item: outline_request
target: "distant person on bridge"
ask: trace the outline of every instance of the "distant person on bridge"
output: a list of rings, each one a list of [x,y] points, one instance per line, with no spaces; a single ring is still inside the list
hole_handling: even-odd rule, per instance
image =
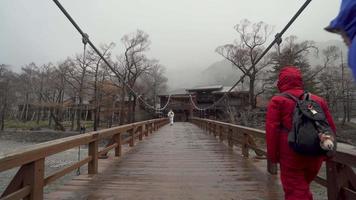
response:
[[[293,119],[292,118],[294,109],[296,104],[293,100],[280,95],[275,95],[270,101],[268,105],[266,120],[267,158],[273,163],[280,163],[280,175],[285,195],[285,200],[312,200],[313,198],[309,188],[311,183],[317,175],[322,164],[326,157],[322,155],[320,156],[307,156],[296,153],[288,144],[288,134],[292,128]],[[300,70],[297,67],[289,66],[281,69],[277,86],[281,93],[287,93],[296,97],[303,96],[304,93],[302,77]],[[329,124],[331,129],[335,132],[336,130],[333,120],[328,108],[327,104],[324,99],[315,95],[311,95],[311,99],[318,103],[325,114],[326,120]]]
[[[172,126],[174,121],[174,113],[171,109],[168,113],[168,115],[167,115],[170,121],[170,125]]]
[[[351,69],[352,69],[354,78],[356,78],[356,1],[354,0],[342,0],[340,11],[337,17],[332,21],[331,22],[329,26],[325,28],[328,31],[334,33],[340,34],[344,40],[344,41],[349,48],[349,55],[348,62]]]

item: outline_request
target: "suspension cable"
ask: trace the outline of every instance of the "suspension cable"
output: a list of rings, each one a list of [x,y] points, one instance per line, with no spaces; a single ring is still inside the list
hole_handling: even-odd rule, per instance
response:
[[[248,73],[252,71],[254,68],[262,59],[275,44],[280,44],[282,40],[283,35],[289,28],[299,16],[310,3],[313,0],[307,0],[282,30],[281,32],[276,34],[275,39],[271,43],[251,66],[240,78],[223,96],[211,105],[204,108],[199,108],[194,102],[190,94],[190,98],[193,105],[196,110],[206,110],[213,107],[221,101],[246,77]],[[149,104],[143,99],[141,95],[139,95],[125,82],[120,73],[116,71],[101,53],[91,41],[89,38],[88,34],[84,33],[82,30],[65,9],[58,0],[53,0],[53,1],[67,18],[76,29],[81,34],[83,42],[86,41],[101,58],[105,63],[117,77],[121,83],[125,85],[129,89],[131,93],[144,103],[147,106],[156,110],[161,110],[165,109],[168,104],[166,104],[163,108],[157,109],[153,106]]]
[[[163,107],[159,108],[155,108],[155,107],[149,104],[145,101],[143,99],[141,94],[138,98],[140,101],[141,99],[141,102],[145,104],[147,107],[156,111],[162,111],[166,109],[169,104],[171,99],[171,95],[170,94],[166,103]]]
[[[131,93],[137,98],[141,100],[147,107],[147,105],[152,108],[154,108],[155,107],[151,105],[146,102],[129,84],[124,81],[124,79],[121,74],[114,69],[114,68],[107,60],[103,55],[90,40],[88,34],[87,34],[84,32],[82,30],[79,26],[70,15],[66,10],[60,3],[58,0],[53,0],[53,1],[58,7],[66,17],[76,29],[80,34],[82,37],[82,41],[86,46],[87,42],[92,48],[99,56],[105,63],[116,76],[121,83],[127,88],[128,88]]]
[[[201,108],[195,105],[191,98],[191,100],[193,107],[197,110],[206,110],[211,108],[217,104],[224,99],[227,95],[229,93],[246,77],[248,73],[252,71],[255,67],[262,59],[275,44],[276,44],[280,45],[282,41],[282,37],[283,35],[289,28],[300,15],[310,3],[313,0],[306,0],[306,1],[295,14],[289,21],[286,26],[282,29],[282,31],[276,34],[274,39],[270,44],[262,53],[255,62],[253,62],[251,66],[229,90],[219,99],[211,105],[203,108]]]

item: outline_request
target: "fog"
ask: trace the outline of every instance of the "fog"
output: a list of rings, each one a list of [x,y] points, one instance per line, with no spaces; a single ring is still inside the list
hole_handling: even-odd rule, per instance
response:
[[[159,60],[167,69],[167,75],[171,88],[195,84],[194,79],[199,79],[199,72],[216,62],[223,59],[214,51],[217,46],[232,42],[237,36],[233,27],[243,19],[248,19],[253,22],[262,21],[274,26],[274,34],[281,29],[305,1],[299,0],[176,0],[132,0],[128,1],[116,0],[95,1],[91,0],[64,0],[60,1],[87,34],[88,33],[94,44],[100,44],[114,42],[118,45],[113,51],[117,56],[123,49],[119,39],[125,34],[140,29],[148,33],[152,44],[148,55]],[[80,36],[51,0],[38,0],[34,1],[22,0],[1,0],[0,5],[0,63],[10,65],[17,70],[31,62],[42,64],[48,62],[57,62],[82,51],[83,47]],[[292,27],[288,31],[285,35],[295,35],[302,39],[313,40],[319,42],[340,39],[322,29],[337,15],[340,0],[314,0]]]

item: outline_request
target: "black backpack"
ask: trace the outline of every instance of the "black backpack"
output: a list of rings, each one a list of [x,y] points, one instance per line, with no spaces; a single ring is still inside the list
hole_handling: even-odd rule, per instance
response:
[[[292,128],[288,134],[288,142],[290,147],[296,152],[303,155],[314,156],[322,155],[326,155],[329,151],[323,150],[320,145],[319,133],[327,134],[334,137],[334,134],[327,120],[324,112],[320,105],[316,102],[310,98],[310,93],[305,92],[298,98],[288,93],[282,93],[277,96],[282,96],[292,100],[296,103],[293,114],[292,119]],[[333,151],[336,150],[336,142],[334,138],[334,147]]]

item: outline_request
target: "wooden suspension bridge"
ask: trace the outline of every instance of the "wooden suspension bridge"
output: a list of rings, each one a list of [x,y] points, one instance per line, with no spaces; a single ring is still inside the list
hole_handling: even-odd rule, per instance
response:
[[[232,124],[198,118],[191,118],[189,123],[177,123],[172,126],[167,125],[168,119],[155,119],[69,137],[35,145],[21,151],[0,157],[0,173],[11,169],[18,168],[17,172],[1,195],[0,200],[28,199],[32,200],[43,199],[252,199],[283,199],[283,192],[279,180],[276,167],[268,163],[265,157],[266,153],[264,143],[265,135],[264,131]],[[356,148],[341,144],[334,158],[326,162],[325,176],[316,178],[315,182],[326,188],[327,192],[326,196],[329,200],[350,199],[356,199],[356,176],[353,170],[356,166]],[[88,145],[88,156],[52,174],[45,176],[45,161],[48,157],[76,147],[81,145]],[[44,193],[44,188],[82,165],[87,165],[87,173],[77,176],[62,185],[54,191]],[[100,141],[111,139],[111,144],[101,148]],[[100,155],[110,155],[105,159],[99,159]]]

